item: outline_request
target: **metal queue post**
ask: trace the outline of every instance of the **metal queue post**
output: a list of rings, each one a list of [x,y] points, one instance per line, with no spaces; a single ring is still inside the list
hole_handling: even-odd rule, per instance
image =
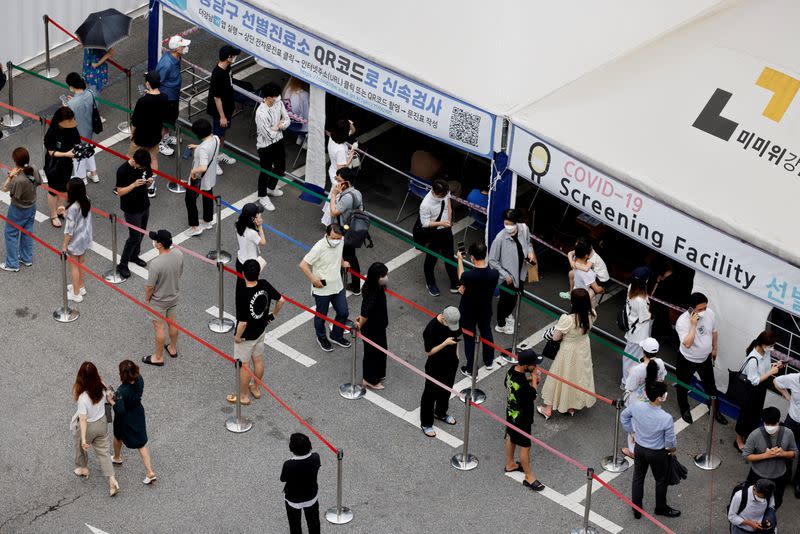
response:
[[[179,180],[183,180],[182,171],[182,161],[183,157],[182,150],[182,139],[180,127],[176,127],[176,146],[175,150],[176,158],[176,176]],[[186,190],[179,181],[168,181],[167,188],[172,193],[180,194],[185,193]]]
[[[591,504],[592,488],[594,472],[593,468],[589,467],[586,472],[587,478],[587,488],[585,500],[583,522],[581,527],[576,527],[571,530],[571,534],[598,534],[598,530],[589,525],[589,519]]]
[[[132,134],[131,125],[132,108],[131,95],[132,92],[131,87],[131,69],[126,67],[125,74],[127,79],[126,90],[126,98],[128,113],[128,120],[122,122],[118,124],[118,131],[125,134],[130,135]]]
[[[6,64],[8,87],[8,102],[10,107],[14,108],[13,87],[13,63],[9,60]],[[3,118],[3,124],[8,127],[14,127],[22,124],[23,118],[14,113],[12,108],[7,115]]]
[[[111,223],[112,245],[111,249],[112,255],[112,262],[111,269],[103,274],[103,279],[111,283],[118,284],[123,282],[127,279],[119,273],[118,266],[117,245],[118,247],[117,236],[117,218],[116,214],[112,213],[108,215]]]
[[[343,449],[337,449],[337,491],[336,506],[327,510],[325,514],[325,519],[330,523],[338,525],[346,524],[352,521],[354,515],[351,509],[342,505],[342,493],[343,475],[342,471]]]
[[[242,362],[240,359],[236,359],[234,367],[235,369],[235,386],[234,390],[236,392],[235,415],[228,418],[225,422],[225,426],[228,431],[235,433],[243,433],[249,431],[253,426],[253,421],[241,415],[241,386],[240,373],[242,366]]]
[[[612,447],[612,454],[602,459],[602,467],[607,471],[614,473],[620,473],[625,471],[631,466],[619,449],[620,417],[624,404],[623,399],[618,399],[613,402],[613,405],[616,409],[615,426]]]
[[[358,336],[353,334],[351,343],[353,348],[353,352],[351,362],[351,382],[342,384],[339,387],[339,393],[341,397],[350,400],[354,400],[362,398],[366,393],[366,389],[357,383],[356,373],[357,363],[357,346]]]
[[[45,78],[51,79],[59,76],[60,72],[58,68],[51,67],[50,62],[50,51],[49,28],[49,17],[46,13],[43,17],[45,40],[45,68],[38,73]],[[9,83],[11,78],[9,75]]]
[[[57,322],[68,323],[77,320],[80,314],[76,308],[70,308],[67,293],[67,253],[62,251],[61,253],[62,273],[62,306],[53,312],[53,317]]]
[[[519,317],[521,306],[523,292],[521,287],[520,291],[515,289],[515,291],[517,298],[514,315],[514,331],[512,337],[512,345],[507,351],[512,354],[516,354],[516,351],[520,321]],[[501,352],[501,357],[506,363],[513,364],[517,361],[509,355]]]
[[[475,332],[475,348],[471,373],[471,386],[460,391],[460,393],[471,399],[476,404],[482,404],[486,399],[486,393],[476,387],[478,368],[478,354],[482,340]]]
[[[476,456],[469,453],[468,449],[469,445],[470,419],[471,403],[469,395],[464,397],[465,407],[464,434],[462,452],[455,454],[451,459],[451,466],[457,470],[466,471],[474,469],[478,466],[478,460]],[[474,374],[473,379],[474,382]]]
[[[206,257],[219,263],[226,264],[230,262],[232,258],[231,254],[223,250],[221,245],[222,235],[221,237],[222,229],[221,204],[221,196],[217,195],[214,200],[216,205],[216,222],[217,226],[216,237],[216,248],[213,250],[207,253]]]
[[[224,316],[224,294],[223,275],[224,273],[223,262],[217,260],[218,278],[218,317],[211,319],[208,324],[209,329],[213,332],[218,333],[226,333],[231,331],[234,327],[234,321],[225,317]]]
[[[715,395],[710,398],[710,405],[707,446],[706,451],[697,454],[694,458],[694,462],[697,467],[704,470],[715,470],[721,465],[721,457],[715,456],[712,452],[714,428],[715,424],[715,417],[718,402]]]

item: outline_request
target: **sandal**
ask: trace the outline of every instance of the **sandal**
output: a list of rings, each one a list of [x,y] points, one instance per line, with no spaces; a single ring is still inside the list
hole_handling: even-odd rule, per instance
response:
[[[156,366],[161,367],[159,366],[164,366],[164,362],[163,361],[159,362],[156,362],[152,360],[152,355],[149,355],[142,357],[142,362],[149,365]]]
[[[79,472],[79,469],[74,469],[76,470],[73,470],[74,475],[78,477],[83,479],[87,479],[89,477],[89,473],[87,472],[85,473]]]
[[[427,437],[431,438],[435,438],[436,436],[436,432],[433,427],[421,427],[423,432]]]
[[[523,485],[533,491],[542,491],[546,487],[537,479],[532,482],[530,482],[530,483],[525,480],[523,480]]]
[[[456,419],[452,416],[452,415],[448,414],[443,417],[434,416],[436,417],[435,418],[444,422],[449,425],[456,425],[457,423]]]
[[[228,394],[226,398],[227,402],[231,403],[232,404],[236,404],[237,400],[237,395],[235,394]],[[249,398],[247,402],[241,401],[241,405],[245,406],[251,404],[251,400],[250,402]]]
[[[168,344],[165,344],[164,347],[165,350],[169,356],[173,358],[177,358],[178,357],[178,353],[177,352],[174,354],[171,353],[168,348]]]
[[[253,383],[249,383],[249,389],[252,396],[256,399],[260,399],[262,395],[257,385]]]
[[[63,226],[59,217],[51,217],[50,222],[51,220],[51,225],[56,228],[60,228]]]
[[[546,414],[542,406],[538,406],[536,409],[537,412],[545,418],[545,421],[549,420],[549,419],[552,415],[552,411],[550,415]]]
[[[523,472],[524,472],[523,468],[520,462],[516,462],[517,467],[514,469],[508,470],[504,468],[504,473]]]
[[[123,461],[120,459],[118,460],[116,459],[112,456],[111,460],[113,465],[123,465]]]

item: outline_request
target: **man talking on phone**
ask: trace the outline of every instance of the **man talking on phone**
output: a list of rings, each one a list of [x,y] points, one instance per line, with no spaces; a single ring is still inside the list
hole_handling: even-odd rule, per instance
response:
[[[147,228],[150,204],[147,190],[153,182],[151,164],[151,154],[147,149],[138,148],[131,158],[118,167],[116,175],[116,184],[115,193],[119,196],[121,209],[127,223],[143,229]],[[141,267],[146,267],[147,263],[139,258],[143,234],[129,227],[129,235],[123,247],[118,267],[119,274],[124,278],[129,278],[131,274],[128,265],[131,262]]]
[[[428,323],[423,332],[423,339],[426,356],[425,373],[440,382],[451,388],[454,383],[459,361],[457,347],[460,340],[460,325],[461,315],[458,309],[452,306],[448,306]],[[450,391],[427,379],[420,402],[420,422],[423,433],[429,437],[436,437],[436,432],[432,424],[435,418],[449,425],[456,425],[456,419],[448,413]]]
[[[684,312],[677,320],[675,326],[680,342],[676,373],[678,380],[685,384],[690,384],[695,372],[699,375],[704,392],[709,396],[718,396],[714,373],[714,363],[717,357],[718,337],[714,312],[708,308],[708,299],[703,293],[695,292],[690,295],[691,308]],[[683,420],[689,424],[694,422],[689,408],[687,388],[678,385],[677,390],[677,399]],[[727,420],[719,411],[718,405],[714,418],[721,424],[727,424]]]

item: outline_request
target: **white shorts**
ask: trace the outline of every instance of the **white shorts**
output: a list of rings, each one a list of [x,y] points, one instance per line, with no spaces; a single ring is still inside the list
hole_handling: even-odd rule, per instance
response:
[[[73,160],[73,169],[72,176],[77,177],[82,179],[86,177],[89,172],[96,172],[97,169],[94,154],[93,156],[79,160]]]

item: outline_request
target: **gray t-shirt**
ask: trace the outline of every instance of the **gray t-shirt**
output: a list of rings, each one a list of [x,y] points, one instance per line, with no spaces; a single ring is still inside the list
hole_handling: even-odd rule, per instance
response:
[[[338,220],[339,224],[343,226],[347,224],[351,215],[352,211],[358,209],[363,210],[362,194],[355,188],[351,187],[337,196],[336,203],[336,208],[340,213]]]
[[[148,269],[148,280],[146,285],[154,288],[151,302],[161,307],[166,308],[176,305],[178,301],[179,293],[179,282],[183,269],[183,252],[172,247],[169,252],[161,254],[149,262]]]
[[[787,459],[783,458],[770,458],[751,463],[752,470],[761,478],[775,479],[784,475],[787,467]],[[769,448],[776,446],[778,434],[772,435],[770,437],[771,444],[767,444],[762,432],[761,426],[750,433],[745,443],[742,453],[742,457],[746,459],[751,454],[760,454],[764,452]],[[783,427],[777,433],[784,432],[779,446],[786,451],[794,451],[797,455],[797,450],[793,433],[790,429]]]
[[[67,209],[65,215],[64,234],[69,234],[71,238],[68,244],[68,251],[71,255],[82,256],[91,247],[93,239],[92,226],[92,213],[90,210],[85,218],[83,215],[79,203],[73,202]]]
[[[74,112],[77,123],[77,128],[80,135],[91,140],[93,135],[92,124],[92,117],[94,94],[88,89],[79,94],[75,94],[68,102],[68,107]]]
[[[200,189],[207,191],[211,190],[216,184],[216,159],[219,153],[220,142],[217,136],[211,135],[196,146],[194,150],[193,164],[193,168],[206,167],[206,172],[202,175]]]

